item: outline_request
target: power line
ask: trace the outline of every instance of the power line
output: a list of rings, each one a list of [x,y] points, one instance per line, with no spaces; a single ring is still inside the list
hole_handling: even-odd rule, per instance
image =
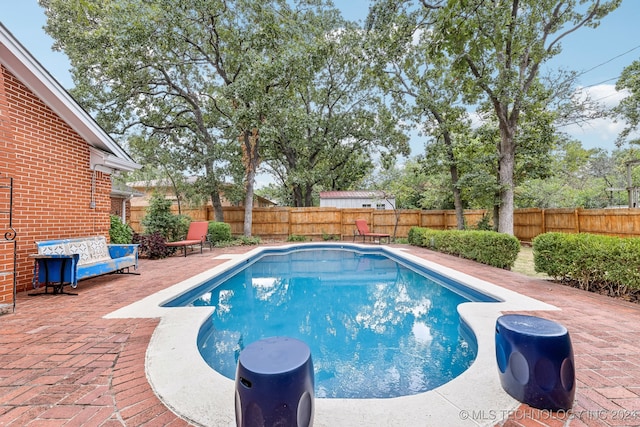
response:
[[[619,76],[612,78],[607,79],[597,83],[582,87],[584,88],[582,89],[586,89],[597,86],[601,84],[606,83],[613,80],[617,80],[620,78],[620,74]]]
[[[582,72],[577,74],[576,77],[581,76],[587,73],[607,64],[635,50],[640,48],[640,45],[638,45],[616,56],[611,58],[608,60],[593,67]]]

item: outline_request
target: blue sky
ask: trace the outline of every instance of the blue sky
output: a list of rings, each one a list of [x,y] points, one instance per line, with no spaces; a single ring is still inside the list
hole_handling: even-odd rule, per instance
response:
[[[640,0],[623,0],[622,5],[605,19],[597,29],[582,29],[570,35],[563,43],[563,52],[551,62],[551,66],[586,72],[580,77],[580,83],[594,98],[608,104],[615,104],[622,95],[616,93],[614,88],[616,80],[623,68],[640,57],[640,31],[637,26],[640,16]],[[36,0],[0,0],[0,20],[51,74],[66,88],[72,87],[72,82],[68,70],[70,66],[64,54],[51,51],[52,39],[41,29],[45,24],[45,15]],[[582,128],[574,127],[563,129],[575,138],[581,141],[585,148],[599,147],[609,150],[613,149],[615,138],[624,125],[610,120],[595,120]],[[345,18],[352,20],[365,20],[369,7],[369,0],[333,0],[337,7],[342,10]],[[412,143],[413,155],[421,153],[424,143],[415,137]]]

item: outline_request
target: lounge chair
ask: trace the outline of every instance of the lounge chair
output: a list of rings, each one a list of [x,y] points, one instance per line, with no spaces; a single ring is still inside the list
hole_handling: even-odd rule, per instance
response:
[[[203,253],[203,245],[205,241],[206,237],[208,233],[208,227],[209,223],[206,221],[195,221],[190,223],[187,235],[185,239],[180,241],[166,243],[166,246],[171,247],[182,247],[184,251],[185,258],[187,254],[187,246],[193,246],[200,245],[200,252]]]
[[[379,243],[381,243],[382,239],[386,238],[388,243],[390,243],[390,235],[382,233],[374,233],[370,232],[367,222],[363,219],[359,219],[355,221],[357,230],[357,234],[354,234],[354,242],[357,235],[362,237],[364,244],[366,237],[369,237],[371,242],[372,241],[377,238]]]

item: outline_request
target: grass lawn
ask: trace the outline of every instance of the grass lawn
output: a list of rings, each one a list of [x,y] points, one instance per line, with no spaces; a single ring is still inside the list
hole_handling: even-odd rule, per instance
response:
[[[532,247],[522,245],[517,258],[512,269],[510,270],[532,277],[543,279],[549,279],[549,276],[543,273],[536,273],[534,267],[533,252]]]

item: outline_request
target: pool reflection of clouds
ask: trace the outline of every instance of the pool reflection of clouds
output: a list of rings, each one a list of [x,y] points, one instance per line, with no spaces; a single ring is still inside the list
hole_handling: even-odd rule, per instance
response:
[[[213,296],[212,303],[216,302],[215,294],[234,290],[233,298],[226,299],[224,308],[213,313],[211,328],[201,330],[200,342],[205,344],[226,338],[219,331],[235,330],[240,332],[246,343],[271,336],[289,336],[305,341],[310,347],[316,365],[328,361],[326,370],[332,370],[330,366],[353,363],[352,371],[362,371],[361,363],[377,369],[368,382],[355,383],[351,374],[336,372],[330,376],[332,385],[326,388],[322,375],[316,382],[316,389],[331,390],[326,397],[371,398],[387,398],[422,392],[451,380],[469,367],[476,355],[476,340],[460,333],[459,320],[456,307],[469,299],[451,290],[457,285],[444,287],[427,272],[412,270],[381,253],[372,254],[350,249],[307,249],[279,254],[269,254],[259,257],[231,275],[224,275],[224,280],[213,276],[202,288],[202,293]],[[218,348],[233,353],[241,351],[242,347],[230,348],[208,344],[203,346],[201,353],[209,365],[232,380],[235,373],[231,354],[219,354]],[[421,390],[410,385],[420,383],[409,379],[412,370],[421,371],[425,379]],[[204,300],[195,289],[185,301],[192,300],[203,306]],[[422,358],[418,349],[428,349],[431,359]],[[364,350],[358,359],[349,358],[357,349]],[[335,272],[345,270],[343,276]],[[217,284],[212,290],[209,283]],[[464,344],[469,338],[471,345]]]
[[[417,342],[423,344],[429,344],[432,342],[433,338],[430,327],[423,322],[415,322],[412,328],[412,332]]]

